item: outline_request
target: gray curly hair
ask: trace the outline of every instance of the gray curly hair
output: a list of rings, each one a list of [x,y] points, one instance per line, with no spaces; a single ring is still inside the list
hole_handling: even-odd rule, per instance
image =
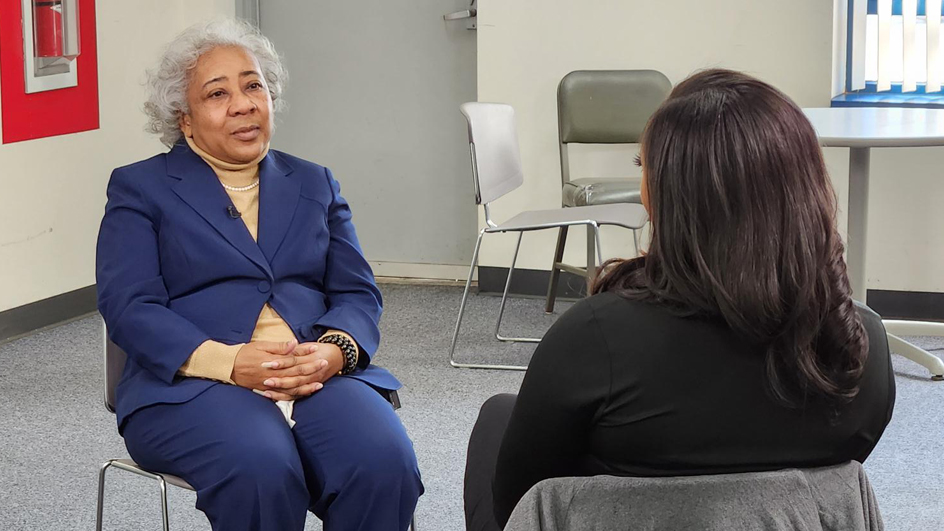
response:
[[[183,137],[179,124],[179,115],[190,113],[186,95],[191,73],[201,55],[219,46],[241,46],[255,57],[261,67],[276,113],[283,108],[282,92],[287,79],[287,73],[272,43],[253,26],[245,21],[233,19],[221,19],[191,26],[178,35],[166,48],[157,68],[148,72],[147,88],[148,96],[144,108],[148,118],[147,131],[159,135],[164,144],[171,147]]]

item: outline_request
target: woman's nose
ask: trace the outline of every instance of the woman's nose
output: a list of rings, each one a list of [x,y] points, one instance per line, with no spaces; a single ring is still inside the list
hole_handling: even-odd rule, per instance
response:
[[[230,109],[232,114],[237,115],[248,114],[254,112],[257,108],[256,104],[251,100],[253,99],[240,92],[232,99],[232,104]]]

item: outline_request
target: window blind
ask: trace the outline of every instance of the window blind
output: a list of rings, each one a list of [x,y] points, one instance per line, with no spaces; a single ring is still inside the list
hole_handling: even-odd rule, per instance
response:
[[[891,30],[892,8],[892,0],[879,0],[877,5],[878,29],[877,42],[878,62],[877,91],[887,91],[891,89],[891,71],[893,67],[891,51]]]
[[[902,88],[903,92],[913,92],[917,90],[918,55],[916,49],[917,0],[903,0],[902,5],[902,22],[903,26],[902,35],[903,62],[902,66],[903,74]]]
[[[926,25],[927,31],[927,54],[926,69],[927,75],[926,92],[937,92],[941,90],[942,71],[940,47],[941,41],[941,18],[942,0],[926,0],[926,12],[937,14],[934,16],[928,16]]]
[[[847,91],[865,90],[883,92],[900,89],[904,93],[924,92],[929,93],[941,92],[944,79],[944,56],[941,49],[942,0],[849,0],[848,16],[849,46],[848,50]]]

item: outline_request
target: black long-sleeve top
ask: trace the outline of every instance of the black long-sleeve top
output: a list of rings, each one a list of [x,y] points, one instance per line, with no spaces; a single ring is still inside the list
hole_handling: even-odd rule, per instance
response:
[[[605,475],[630,476],[669,476],[732,473],[833,465],[851,460],[864,461],[876,444],[891,418],[895,395],[895,384],[884,330],[879,317],[868,309],[859,309],[869,336],[870,350],[859,392],[852,402],[837,409],[821,406],[790,409],[773,399],[767,387],[764,351],[738,337],[721,319],[682,317],[657,304],[628,300],[612,293],[603,293],[578,302],[552,326],[533,355],[500,449],[493,487],[496,517],[503,526],[519,499],[533,484],[551,477]]]

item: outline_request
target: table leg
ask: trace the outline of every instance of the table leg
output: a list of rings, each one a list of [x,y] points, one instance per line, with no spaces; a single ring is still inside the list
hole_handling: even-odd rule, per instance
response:
[[[848,235],[846,243],[846,259],[849,279],[853,297],[865,303],[867,290],[866,263],[868,204],[870,158],[870,148],[865,148],[850,148],[849,176]],[[890,350],[926,367],[931,373],[933,380],[944,380],[944,362],[936,356],[900,338],[899,335],[924,335],[944,337],[944,323],[933,323],[909,321],[884,320]]]
[[[870,154],[870,148],[850,148],[849,175],[849,194],[847,214],[848,218],[848,234],[846,244],[846,259],[849,279],[852,290],[853,297],[857,300],[864,303],[866,299],[866,261],[868,201]]]

